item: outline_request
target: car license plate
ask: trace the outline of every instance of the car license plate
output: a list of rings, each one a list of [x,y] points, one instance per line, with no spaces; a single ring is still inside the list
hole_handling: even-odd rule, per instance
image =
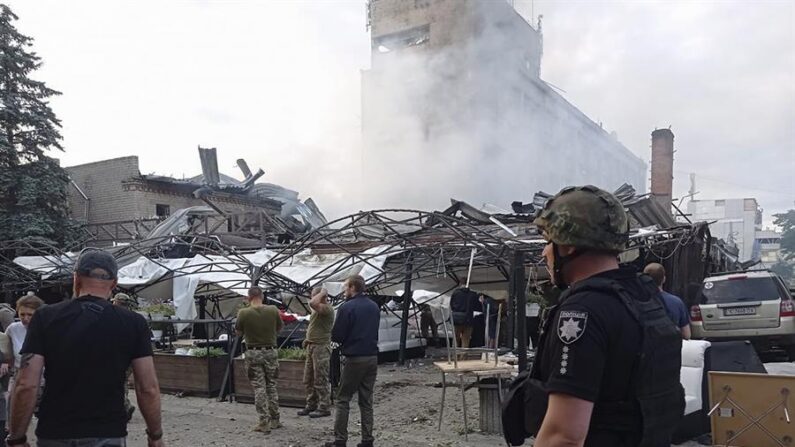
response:
[[[736,307],[734,308],[728,308],[724,309],[724,315],[728,316],[751,315],[756,314],[756,309],[753,307]]]

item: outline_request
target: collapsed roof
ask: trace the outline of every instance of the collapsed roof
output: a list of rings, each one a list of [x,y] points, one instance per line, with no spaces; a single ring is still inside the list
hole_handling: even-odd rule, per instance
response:
[[[469,282],[483,288],[499,289],[495,294],[506,294],[517,252],[528,275],[545,275],[544,269],[538,267],[545,242],[532,223],[533,213],[523,204],[520,213],[481,210],[454,199],[449,208],[441,212],[410,210],[378,210],[361,212],[341,218],[314,229],[286,245],[237,245],[216,235],[204,234],[192,223],[192,219],[213,211],[205,206],[182,210],[155,228],[145,239],[111,249],[120,266],[120,287],[139,297],[169,299],[179,302],[178,315],[184,318],[196,316],[194,298],[199,296],[219,302],[229,298],[239,298],[252,283],[273,291],[272,297],[289,305],[293,298],[307,296],[312,287],[323,285],[334,295],[340,293],[342,281],[351,274],[363,274],[371,292],[378,295],[394,295],[410,277],[416,287],[442,294]],[[707,272],[724,269],[733,262],[715,244],[706,225],[676,224],[669,226],[671,218],[665,218],[648,227],[632,229],[625,260],[642,264],[652,260],[664,263],[671,274],[673,291],[685,298]],[[0,265],[14,265],[2,273],[34,287],[56,282],[67,282],[77,254],[17,241],[0,243]],[[641,202],[626,187],[619,196],[637,221],[646,223],[655,216],[654,212],[638,213],[637,208]],[[548,195],[538,194],[532,205],[534,212],[540,209]],[[657,202],[649,201],[639,209],[653,208]]]

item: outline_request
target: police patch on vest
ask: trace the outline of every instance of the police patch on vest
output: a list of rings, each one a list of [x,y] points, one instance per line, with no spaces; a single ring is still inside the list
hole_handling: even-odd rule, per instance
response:
[[[558,329],[558,338],[565,344],[571,344],[580,338],[584,332],[587,323],[588,313],[579,311],[561,311],[559,316]]]

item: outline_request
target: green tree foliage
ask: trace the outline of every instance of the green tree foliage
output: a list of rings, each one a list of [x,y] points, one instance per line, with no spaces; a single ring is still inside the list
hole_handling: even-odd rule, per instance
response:
[[[783,231],[781,239],[781,251],[783,259],[790,261],[795,260],[795,209],[790,209],[785,213],[775,214],[774,224],[782,228]]]
[[[41,64],[41,59],[31,49],[33,39],[20,33],[13,24],[18,18],[6,5],[0,3],[0,240],[15,239],[34,239],[62,245],[73,242],[76,226],[68,217],[67,188],[69,180],[66,173],[56,160],[46,155],[49,150],[63,150],[61,145],[60,122],[49,106],[48,99],[60,93],[29,77]]]
[[[770,267],[770,270],[775,273],[782,277],[787,283],[791,283],[794,275],[793,265],[785,261],[779,261]]]

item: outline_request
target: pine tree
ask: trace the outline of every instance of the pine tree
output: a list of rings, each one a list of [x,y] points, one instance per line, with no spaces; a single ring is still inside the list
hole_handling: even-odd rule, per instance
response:
[[[69,180],[67,175],[55,159],[46,155],[49,150],[64,150],[61,145],[60,122],[49,106],[48,99],[61,93],[47,87],[44,83],[32,79],[28,76],[40,67],[41,59],[31,49],[33,39],[20,33],[12,23],[18,18],[7,5],[0,4],[0,240],[17,239],[33,239],[61,245],[71,243],[75,226],[68,216],[67,188]]]

